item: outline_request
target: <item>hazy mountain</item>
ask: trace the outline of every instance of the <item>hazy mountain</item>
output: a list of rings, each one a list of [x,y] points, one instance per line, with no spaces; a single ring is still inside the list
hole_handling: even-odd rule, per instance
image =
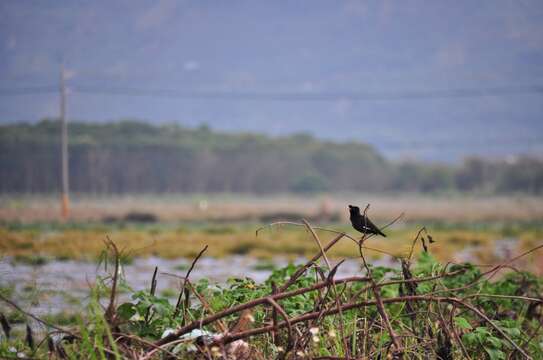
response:
[[[31,121],[58,114],[58,96],[53,92],[58,85],[60,60],[64,57],[69,77],[69,115],[73,118],[101,121],[129,117],[165,122],[173,121],[190,126],[206,123],[213,128],[235,131],[254,131],[278,134],[305,131],[324,138],[353,139],[371,143],[389,157],[409,157],[436,160],[454,160],[472,153],[489,156],[543,152],[543,96],[541,92],[480,97],[411,98],[359,101],[352,99],[351,93],[412,94],[417,91],[430,92],[452,89],[488,89],[543,85],[543,2],[539,1],[294,1],[52,1],[8,1],[0,2],[0,122]],[[190,93],[208,92],[256,94],[268,93],[341,94],[319,101],[299,101],[291,97],[276,99],[199,99],[156,96],[132,96],[151,91],[168,89]],[[13,90],[21,89],[31,94],[14,96]],[[93,93],[76,92],[83,89]]]

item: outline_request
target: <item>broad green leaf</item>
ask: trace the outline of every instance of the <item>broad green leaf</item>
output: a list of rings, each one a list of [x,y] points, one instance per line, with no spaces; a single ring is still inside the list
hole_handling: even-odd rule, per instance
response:
[[[117,313],[122,320],[128,320],[136,313],[136,309],[134,304],[130,303],[124,303],[120,305],[119,305],[117,309]]]
[[[461,317],[455,317],[454,320],[455,324],[461,328],[465,330],[471,330],[472,328],[472,327],[466,319]]]
[[[488,355],[491,360],[506,360],[505,353],[500,350],[486,347],[484,348]]]

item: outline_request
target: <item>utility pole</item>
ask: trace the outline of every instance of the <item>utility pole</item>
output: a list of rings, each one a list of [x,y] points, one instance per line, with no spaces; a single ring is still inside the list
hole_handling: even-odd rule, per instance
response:
[[[61,215],[64,220],[68,219],[69,215],[69,175],[68,152],[68,136],[66,116],[66,97],[65,74],[64,64],[61,64],[60,75],[60,114],[61,136]]]

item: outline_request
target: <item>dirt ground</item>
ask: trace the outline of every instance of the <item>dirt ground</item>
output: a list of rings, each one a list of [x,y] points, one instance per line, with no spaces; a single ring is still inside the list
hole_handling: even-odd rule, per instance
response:
[[[168,195],[90,196],[72,196],[70,217],[71,221],[94,221],[122,219],[129,214],[149,214],[159,221],[200,220],[260,220],[264,222],[275,218],[306,217],[315,219],[343,221],[348,217],[347,204],[355,204],[363,207],[371,203],[369,211],[372,217],[379,220],[390,220],[403,213],[406,221],[428,221],[437,220],[455,222],[500,221],[538,221],[543,219],[543,198],[526,196],[494,196],[490,197],[458,195],[450,196],[428,196],[408,194],[370,195],[321,195],[310,197],[287,195],[270,196],[218,195],[192,195],[166,194]],[[0,199],[0,221],[27,223],[57,221],[61,220],[59,196],[12,196],[2,195]]]

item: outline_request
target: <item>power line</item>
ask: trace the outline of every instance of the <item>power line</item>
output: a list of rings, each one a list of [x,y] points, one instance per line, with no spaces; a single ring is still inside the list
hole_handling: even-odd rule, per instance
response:
[[[512,86],[476,89],[468,88],[437,90],[417,90],[390,92],[333,92],[311,93],[289,92],[237,92],[215,91],[202,91],[198,92],[167,89],[117,88],[107,88],[87,86],[75,86],[74,91],[81,93],[103,95],[132,96],[167,98],[175,98],[201,100],[216,100],[237,101],[241,100],[264,101],[287,101],[291,102],[306,101],[337,101],[341,100],[360,101],[405,100],[460,98],[467,98],[532,94],[543,94],[543,86],[531,85],[527,86]]]
[[[58,93],[58,85],[49,85],[45,86],[41,86],[25,87],[20,88],[0,89],[0,96],[9,96],[30,95],[39,94],[54,93]]]
[[[240,101],[246,100],[253,101],[279,101],[294,102],[307,101],[320,102],[345,100],[352,101],[385,101],[460,98],[473,98],[495,96],[504,96],[534,94],[543,94],[543,86],[534,85],[520,86],[510,86],[487,88],[466,88],[435,90],[411,90],[391,92],[330,92],[312,93],[290,92],[240,92],[218,91],[186,91],[171,89],[153,89],[112,87],[80,86],[76,85],[70,89],[76,93],[115,96],[126,96],[170,98],[201,100]],[[0,89],[0,96],[11,96],[58,93],[58,86],[41,86],[6,89]]]

